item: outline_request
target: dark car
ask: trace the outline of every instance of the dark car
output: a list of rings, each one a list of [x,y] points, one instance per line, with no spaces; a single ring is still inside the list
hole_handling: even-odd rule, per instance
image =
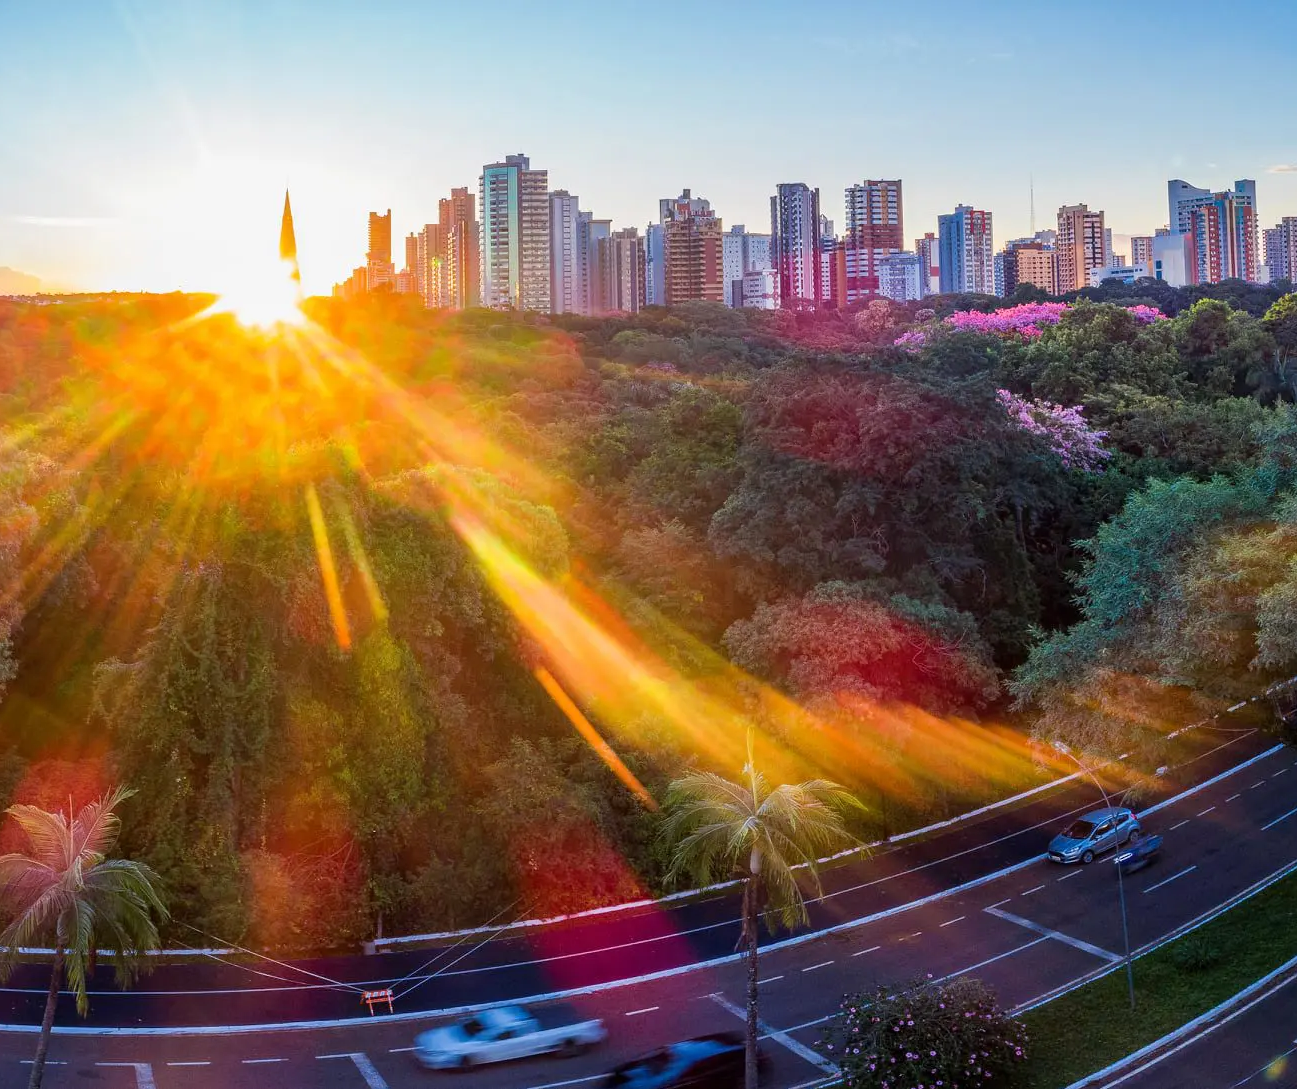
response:
[[[725,1032],[674,1043],[618,1066],[608,1074],[602,1084],[607,1089],[737,1089],[742,1089],[744,1082],[745,1037],[739,1032]],[[759,1065],[763,1070],[767,1064],[766,1055],[759,1056]]]

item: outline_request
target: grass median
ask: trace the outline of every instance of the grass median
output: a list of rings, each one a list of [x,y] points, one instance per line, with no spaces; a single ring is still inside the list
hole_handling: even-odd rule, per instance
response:
[[[1207,1011],[1297,955],[1297,873],[1279,881],[1200,928],[1134,962],[1136,1010],[1129,1010],[1125,971],[1117,970],[1024,1016],[1030,1039],[1030,1083],[1033,1089],[1060,1089],[1144,1046]]]

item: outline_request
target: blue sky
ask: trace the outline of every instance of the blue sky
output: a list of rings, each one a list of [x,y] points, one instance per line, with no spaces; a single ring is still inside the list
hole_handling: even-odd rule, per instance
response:
[[[1297,135],[1291,87],[1297,4],[1269,0],[1224,11],[1217,4],[1034,0],[894,2],[696,2],[685,5],[580,2],[239,2],[70,0],[56,5],[0,0],[0,264],[83,288],[217,289],[254,247],[273,245],[283,186],[291,185],[306,287],[321,292],[363,258],[366,211],[392,207],[397,237],[436,217],[436,201],[455,185],[476,186],[480,165],[521,150],[599,216],[642,228],[656,214],[657,200],[687,187],[710,200],[725,222],[768,230],[768,197],[777,182],[800,180],[821,187],[823,208],[841,227],[844,186],[868,176],[904,179],[906,239],[935,228],[935,216],[962,201],[994,211],[997,240],[1028,231],[1028,178],[1034,174],[1038,225],[1048,225],[1058,204],[1082,201],[1104,210],[1118,235],[1147,232],[1164,222],[1167,178],[1221,189],[1238,177],[1255,177],[1263,224],[1297,213]]]

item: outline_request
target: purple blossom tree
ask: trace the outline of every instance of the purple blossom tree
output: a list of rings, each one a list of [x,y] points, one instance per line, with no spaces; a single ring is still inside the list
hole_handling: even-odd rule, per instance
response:
[[[1080,406],[1066,407],[1058,404],[1021,398],[1007,390],[1001,389],[996,395],[1011,418],[1024,430],[1044,438],[1067,467],[1089,472],[1096,472],[1112,453],[1102,447],[1102,441],[1107,431],[1092,428],[1084,418]]]

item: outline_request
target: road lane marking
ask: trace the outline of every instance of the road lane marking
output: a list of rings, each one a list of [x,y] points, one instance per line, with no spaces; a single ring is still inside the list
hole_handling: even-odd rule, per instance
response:
[[[939,978],[931,981],[933,985],[940,984],[981,968],[1040,944],[1049,939],[1045,937],[1038,937],[1021,945]],[[791,1027],[784,1031],[790,1033],[795,1032],[827,1022],[839,1016],[839,1010],[835,1012]]]
[[[1265,785],[1265,780],[1260,780],[1252,785],[1249,789],[1256,789]]]
[[[1045,884],[1041,884],[1025,891],[1019,894],[1021,896],[1025,896],[1030,895],[1045,888]]]
[[[988,913],[1023,927],[1033,932],[1058,941],[1111,962],[1121,961],[1121,957],[1114,953],[1019,916],[992,907],[983,909]]]
[[[765,977],[758,980],[758,985],[765,983],[777,981],[784,978],[783,974],[773,976]]]
[[[877,945],[854,953],[851,956],[856,957],[879,950],[882,946]]]
[[[99,1067],[112,1067],[131,1068],[135,1071],[137,1089],[156,1089],[156,1085],[151,1064],[147,1063],[101,1061],[94,1064]]]
[[[811,966],[805,967],[801,969],[802,973],[813,971],[832,964],[835,962],[829,959],[829,961],[821,962]]]
[[[1188,823],[1189,823],[1189,819],[1185,819],[1170,827],[1169,831],[1174,831]]]
[[[1240,797],[1241,795],[1240,793],[1236,793],[1225,799],[1226,803],[1233,801]]]
[[[365,1081],[368,1089],[391,1089],[373,1065],[365,1052],[351,1052],[316,1056],[317,1059],[347,1059],[351,1060]]]
[[[1216,809],[1216,806],[1212,806],[1199,813],[1195,815],[1198,817],[1202,817],[1208,814]]]
[[[1011,901],[1012,897],[1009,897],[997,902],[989,907],[993,908],[998,907],[1002,905]]]
[[[762,1020],[758,1020],[758,1027],[767,1037],[774,1040],[801,1058],[827,1074],[836,1076],[839,1072],[836,1065],[794,1039],[786,1032],[777,1030]],[[730,1002],[722,994],[714,993],[711,997],[720,1006],[741,1020],[746,1021],[747,1017],[746,1011]]]
[[[630,1017],[656,1011],[660,1009],[660,1006],[653,1006],[625,1012],[624,1016]]]
[[[242,1064],[249,1065],[279,1063],[289,1061],[284,1058],[258,1058],[254,1059],[246,1059],[242,1060]]]
[[[1072,870],[1072,871],[1061,876],[1056,879],[1059,882],[1078,876],[1083,872],[1081,869],[1077,868]]]
[[[62,1065],[66,1065],[68,1064],[64,1061],[47,1060],[45,1062],[45,1066]],[[20,1064],[25,1065],[34,1065],[34,1060],[20,1060]]]
[[[1197,865],[1191,865],[1185,869],[1143,890],[1143,893],[1147,894],[1160,888],[1197,869]]]
[[[940,924],[940,928],[944,928],[963,920],[967,917],[962,915],[960,916]]]
[[[1284,768],[1273,773],[1269,778],[1273,778],[1285,773],[1290,769]]]
[[[418,1050],[417,1044],[416,1046],[393,1048],[389,1049],[389,1053],[397,1054],[401,1053],[412,1052]]]
[[[1270,1072],[1272,1081],[1275,1071],[1282,1071],[1286,1064],[1281,1062],[1297,1050],[1296,1046],[1271,1059],[1248,1075],[1234,1084],[1230,1089],[1237,1089],[1259,1075]],[[1297,1045],[1297,1040],[1293,1041]]]
[[[201,1067],[211,1065],[211,1061],[169,1061],[165,1064],[170,1067]]]
[[[593,1081],[597,1081],[607,1078],[606,1074],[597,1075],[549,1083],[529,1088],[532,1089],[561,1089],[564,1087],[587,1083]]]
[[[1266,830],[1281,822],[1297,812],[1296,808],[1285,813],[1263,826],[1261,830]]]

